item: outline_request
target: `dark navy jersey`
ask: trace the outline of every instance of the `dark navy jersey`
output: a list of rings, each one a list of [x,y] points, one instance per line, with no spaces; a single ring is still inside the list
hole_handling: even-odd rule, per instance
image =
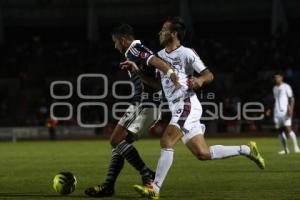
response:
[[[149,66],[149,60],[150,60],[152,56],[154,56],[153,52],[143,45],[141,43],[139,40],[135,40],[127,50],[125,54],[125,57],[129,60],[135,62],[139,68],[142,72],[144,74],[151,77],[155,77],[156,75],[156,71],[154,67],[153,66]],[[152,103],[159,104],[160,100],[156,94],[159,90],[153,88],[143,83],[139,76],[137,74],[129,72],[130,78],[130,79],[133,83],[135,88],[134,96],[132,100],[132,103],[143,102],[148,102]]]

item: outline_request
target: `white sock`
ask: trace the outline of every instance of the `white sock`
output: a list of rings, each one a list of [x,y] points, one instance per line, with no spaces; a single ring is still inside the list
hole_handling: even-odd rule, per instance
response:
[[[288,149],[287,142],[287,138],[285,133],[283,131],[280,135],[279,133],[279,139],[283,147],[285,152],[287,153],[289,150]]]
[[[210,146],[211,158],[212,160],[217,159],[227,158],[229,157],[241,155],[249,155],[250,153],[250,149],[247,145],[235,146],[229,146],[217,145],[213,145],[215,146]]]
[[[296,135],[295,135],[294,131],[290,131],[292,132],[289,132],[289,135],[291,139],[295,150],[299,149],[299,147],[297,141]]]
[[[174,152],[173,149],[163,148],[161,150],[161,155],[157,166],[156,173],[154,181],[152,185],[155,192],[159,193],[161,187],[165,178],[166,178],[168,172],[172,164],[173,160],[173,156]]]

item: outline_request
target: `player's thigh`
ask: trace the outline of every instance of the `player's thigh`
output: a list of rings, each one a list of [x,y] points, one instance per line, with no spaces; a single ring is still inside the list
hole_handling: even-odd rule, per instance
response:
[[[206,142],[204,136],[202,134],[198,134],[189,140],[186,144],[186,145],[191,152],[192,152],[194,156],[201,160],[205,160],[210,159],[210,151],[209,147]]]
[[[182,126],[183,125],[185,120],[189,113],[189,111],[190,105],[189,103],[187,107],[186,104],[186,100],[182,99],[170,105],[170,109],[172,116],[170,121],[161,138],[161,139],[160,143],[162,148],[173,148],[178,141],[183,135]]]
[[[287,134],[291,132],[292,130],[292,126],[284,126],[284,132]]]
[[[160,113],[159,109],[152,107],[145,107],[147,108],[143,108],[140,113],[136,116],[135,120],[134,120],[128,125],[127,129],[130,135],[132,136],[133,140],[137,140],[144,136],[145,134],[149,132],[150,128],[158,121],[160,117]]]
[[[187,130],[182,132],[184,133],[184,134],[182,138],[182,141],[189,149],[198,159],[205,160],[210,159],[210,151],[208,146],[204,138],[205,129],[205,125],[200,123],[200,119],[202,115],[202,108],[199,102],[196,98],[191,98],[191,111],[184,124],[183,125],[183,130]]]
[[[162,148],[174,148],[175,144],[179,141],[182,136],[182,133],[180,129],[175,125],[169,124],[165,130],[161,138],[160,143]]]
[[[138,106],[134,105],[130,105],[122,117],[119,121],[112,134],[110,138],[110,142],[112,146],[112,147],[116,147],[119,143],[127,137],[128,133],[127,129],[130,123],[135,119]]]
[[[284,123],[284,125],[286,133],[288,133],[292,131],[292,118],[287,116],[286,117],[283,123]]]
[[[130,105],[127,109],[125,113],[124,113],[122,117],[119,121],[118,124],[123,127],[127,129],[128,125],[134,120],[135,120],[135,119],[138,114],[139,110],[139,106],[135,105]]]
[[[205,132],[205,125],[200,123],[200,121],[202,114],[202,107],[199,101],[195,95],[191,97],[190,98],[190,108],[187,117],[185,118],[180,119],[178,123],[183,131],[183,137],[181,138],[183,143],[185,144],[191,139],[195,136],[199,134],[203,135]]]
[[[170,105],[170,108],[172,115],[169,125],[164,134],[161,140],[161,146],[163,147],[167,146],[172,148],[180,138],[186,137],[186,134],[191,132],[192,126],[186,125],[193,123],[193,121],[200,123],[199,121],[202,114],[202,109],[200,104],[196,96],[192,97],[189,97],[185,99],[180,100]]]
[[[130,105],[122,117],[119,121],[112,134],[110,138],[110,142],[112,146],[112,147],[116,147],[122,140],[125,140],[128,135],[128,131],[127,130],[130,125],[136,118],[136,117],[140,111],[137,105]]]
[[[273,121],[274,119],[275,129],[280,129],[284,128],[284,126],[285,116],[277,115],[275,115]]]

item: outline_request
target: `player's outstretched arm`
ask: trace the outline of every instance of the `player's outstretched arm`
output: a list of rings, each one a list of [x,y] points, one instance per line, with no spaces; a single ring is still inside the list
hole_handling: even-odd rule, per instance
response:
[[[202,87],[203,84],[209,83],[213,81],[214,77],[212,73],[209,69],[207,69],[202,72],[201,72],[200,76],[196,77],[192,77],[190,80],[190,87],[195,90],[196,90]]]
[[[288,109],[288,116],[291,117],[293,116],[294,109],[295,103],[295,99],[293,95],[292,97],[290,97],[288,98],[289,102]]]
[[[275,104],[275,95],[273,90],[272,98],[273,96],[272,100],[267,102],[265,108],[266,108],[265,111],[265,116],[270,117],[271,117],[273,108],[274,108]]]
[[[178,78],[176,74],[172,68],[167,63],[161,59],[155,56],[152,56],[150,60],[149,59],[149,64],[158,69],[169,76],[172,81],[177,88],[179,85]]]
[[[129,61],[127,61],[120,63],[120,65],[122,69],[126,69],[133,72],[137,74],[144,83],[155,89],[162,89],[161,83],[159,78],[152,77],[143,73],[138,67],[135,62],[131,61],[127,60]]]

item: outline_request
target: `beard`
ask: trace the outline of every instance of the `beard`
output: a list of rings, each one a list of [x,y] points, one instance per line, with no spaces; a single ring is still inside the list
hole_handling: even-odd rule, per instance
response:
[[[172,42],[172,41],[171,37],[166,37],[162,40],[160,40],[160,44],[163,46],[167,46],[168,44]]]

